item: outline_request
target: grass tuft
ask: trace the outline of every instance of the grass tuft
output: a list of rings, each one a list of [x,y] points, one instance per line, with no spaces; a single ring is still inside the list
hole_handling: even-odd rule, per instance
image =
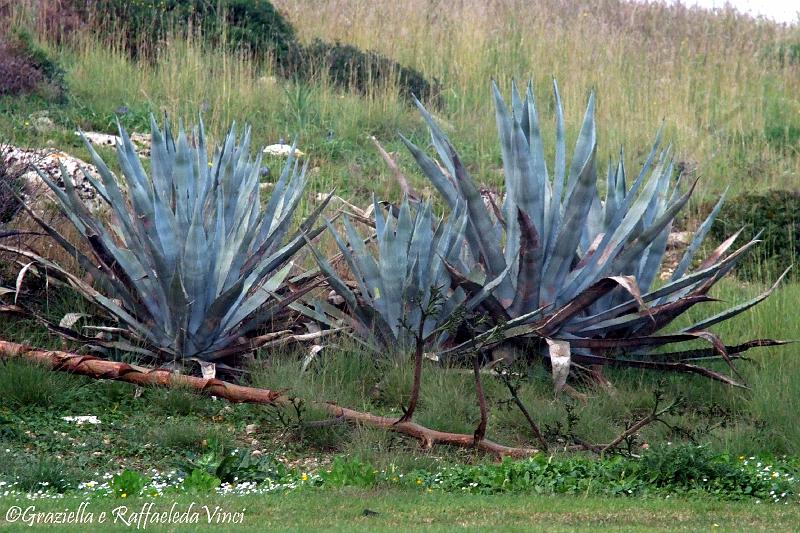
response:
[[[82,386],[86,383],[83,379],[63,373],[56,372],[39,365],[25,361],[1,360],[0,365],[0,396],[5,404],[15,408],[34,407],[57,409],[65,407],[76,399]]]

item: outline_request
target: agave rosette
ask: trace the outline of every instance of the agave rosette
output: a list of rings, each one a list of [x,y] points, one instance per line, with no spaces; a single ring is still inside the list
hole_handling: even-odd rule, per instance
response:
[[[757,340],[737,346],[727,346],[706,328],[740,313],[767,297],[772,289],[757,298],[670,334],[659,333],[691,306],[711,300],[707,291],[732,268],[755,240],[728,254],[736,235],[726,241],[693,270],[692,263],[722,203],[724,196],[700,227],[668,282],[655,288],[674,218],[689,199],[694,183],[684,193],[674,175],[669,149],[660,151],[661,131],[638,175],[629,183],[622,153],[617,164],[608,164],[603,194],[599,180],[594,110],[595,96],[591,94],[569,167],[567,161],[564,117],[558,89],[554,83],[556,126],[555,162],[548,166],[534,95],[529,82],[524,100],[514,83],[510,110],[494,83],[493,90],[505,180],[505,195],[502,207],[485,200],[446,135],[420,103],[416,102],[430,129],[432,143],[439,157],[438,163],[406,138],[402,138],[421,168],[451,209],[461,202],[466,203],[469,222],[465,234],[470,250],[494,288],[482,304],[499,325],[481,337],[453,349],[459,351],[491,338],[493,343],[523,338],[544,356],[549,358],[555,346],[567,347],[571,363],[627,365],[698,373],[732,384],[740,384],[729,376],[692,364],[694,358],[721,357],[730,363],[735,354],[754,346],[778,343],[770,340]],[[711,343],[711,350],[693,349],[659,354],[659,346],[701,339]],[[485,289],[485,284],[476,284],[475,290]]]
[[[85,175],[107,207],[108,216],[91,213],[79,198],[69,174],[62,169],[63,189],[42,174],[62,209],[87,246],[80,249],[33,212],[34,219],[93,277],[95,288],[60,266],[28,251],[17,250],[48,269],[49,274],[61,278],[121,323],[119,328],[104,328],[120,334],[123,340],[109,342],[50,324],[59,332],[91,343],[134,351],[162,360],[194,358],[205,362],[236,355],[288,333],[280,330],[290,311],[288,306],[312,287],[312,282],[291,292],[284,281],[292,268],[291,258],[304,245],[309,234],[316,235],[322,228],[312,230],[312,225],[327,202],[323,202],[290,237],[292,218],[301,200],[306,180],[306,168],[290,157],[265,206],[260,202],[260,158],[250,156],[250,131],[247,127],[238,143],[234,125],[210,160],[202,123],[190,138],[182,129],[175,139],[167,122],[162,132],[153,118],[150,174],[146,171],[123,127],[117,150],[122,179],[120,183],[88,141],[87,145],[101,180]],[[91,258],[81,250],[91,249]]]
[[[393,215],[391,208],[385,217],[379,205],[375,203],[376,257],[346,215],[342,218],[346,237],[342,237],[329,222],[328,226],[342,254],[353,282],[349,283],[335,271],[329,262],[315,252],[318,263],[332,289],[343,298],[347,308],[346,314],[323,302],[317,302],[316,309],[304,312],[332,324],[341,323],[349,324],[358,338],[378,352],[402,357],[412,352],[418,339],[425,344],[426,351],[439,351],[451,341],[448,324],[458,325],[459,321],[454,319],[462,309],[470,310],[480,303],[482,295],[467,299],[465,291],[458,287],[453,289],[448,267],[466,268],[463,262],[464,234],[467,222],[465,206],[456,206],[451,218],[436,221],[429,203],[421,203],[413,207],[405,199]]]

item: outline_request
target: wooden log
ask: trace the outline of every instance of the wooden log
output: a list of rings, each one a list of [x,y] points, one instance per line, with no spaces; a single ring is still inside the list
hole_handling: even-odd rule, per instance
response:
[[[96,379],[105,379],[128,382],[140,386],[156,386],[167,387],[178,386],[189,387],[202,394],[219,397],[234,403],[249,403],[282,406],[291,404],[292,400],[284,390],[264,389],[242,386],[217,379],[209,379],[179,374],[166,369],[153,369],[99,358],[60,351],[50,351],[37,349],[13,342],[0,340],[0,358],[26,360],[57,370],[86,376]],[[425,427],[412,421],[400,422],[396,419],[358,411],[339,406],[331,402],[311,402],[333,416],[355,424],[361,424],[403,434],[419,440],[426,450],[438,444],[466,448],[475,448],[499,458],[508,456],[518,458],[528,457],[538,453],[538,449],[509,447],[484,439],[475,442],[475,435],[444,432]]]

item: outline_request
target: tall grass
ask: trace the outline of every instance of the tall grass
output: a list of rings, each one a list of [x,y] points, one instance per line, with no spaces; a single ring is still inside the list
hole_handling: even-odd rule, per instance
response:
[[[381,52],[442,82],[441,108],[436,111],[480,181],[497,184],[501,181],[499,152],[488,81],[495,78],[507,92],[511,79],[534,80],[545,125],[553,124],[551,79],[557,79],[567,115],[569,137],[575,137],[589,89],[597,89],[601,157],[612,155],[624,144],[629,160],[641,161],[663,120],[681,166],[702,178],[697,197],[712,197],[730,184],[735,191],[800,186],[800,63],[780,59],[779,46],[800,40],[800,30],[744,16],[729,8],[714,13],[680,5],[578,0],[491,0],[410,0],[406,2],[275,0],[275,4],[291,19],[302,39],[338,40]],[[115,38],[84,35],[76,48],[64,50],[70,86],[81,113],[70,117],[84,125],[112,129],[115,110],[125,104],[132,111],[126,119],[140,127],[148,112],[167,111],[190,119],[203,109],[206,123],[216,132],[233,120],[253,123],[256,142],[267,144],[298,135],[320,173],[314,184],[321,190],[332,186],[366,200],[375,189],[382,194],[397,192],[367,138],[373,134],[401,154],[402,166],[424,184],[395,137],[398,130],[421,140],[425,133],[415,111],[398,97],[395,86],[377,86],[365,98],[333,88],[324,78],[306,88],[306,98],[297,98],[297,86],[276,78],[268,63],[223,47],[210,48],[193,35],[172,38],[154,63],[130,61]]]
[[[405,104],[399,101],[393,87],[386,87],[366,98],[331,88],[323,79],[317,84],[294,84],[276,77],[267,63],[255,61],[246,54],[210,48],[194,38],[173,40],[155,64],[133,62],[118,48],[106,46],[93,37],[85,37],[77,49],[64,52],[71,67],[69,75],[70,86],[75,99],[92,112],[76,113],[76,121],[84,121],[83,127],[114,130],[116,118],[114,111],[124,104],[129,112],[120,118],[123,124],[138,131],[145,130],[148,113],[167,114],[194,122],[200,114],[212,134],[218,138],[224,129],[234,121],[252,126],[256,145],[264,145],[297,139],[303,151],[309,154],[314,178],[311,182],[311,193],[325,192],[337,186],[339,194],[357,193],[366,198],[372,192],[362,189],[368,174],[382,172],[367,136],[376,135],[384,139],[394,137],[397,130],[411,130],[414,118]],[[266,161],[275,173],[280,171],[280,160]],[[361,183],[356,179],[360,173],[365,177]],[[364,158],[366,153],[367,169],[361,162]]]
[[[635,158],[647,147],[661,121],[665,120],[678,158],[703,176],[700,195],[719,191],[729,183],[736,189],[799,185],[800,165],[797,143],[778,143],[768,138],[769,128],[800,124],[800,65],[781,64],[773,53],[779,43],[800,39],[800,31],[753,19],[728,9],[713,13],[680,5],[669,7],[659,3],[630,3],[619,0],[536,0],[451,1],[411,0],[402,3],[341,0],[321,3],[310,0],[275,1],[296,24],[300,37],[347,41],[383,52],[443,81],[445,102],[444,116],[453,124],[455,141],[472,145],[478,154],[490,155],[483,168],[486,177],[497,164],[497,150],[487,81],[494,77],[506,89],[511,78],[533,78],[547,116],[551,108],[550,79],[557,78],[564,104],[575,131],[589,88],[596,88],[599,96],[598,118],[601,149],[611,154],[623,143]]]

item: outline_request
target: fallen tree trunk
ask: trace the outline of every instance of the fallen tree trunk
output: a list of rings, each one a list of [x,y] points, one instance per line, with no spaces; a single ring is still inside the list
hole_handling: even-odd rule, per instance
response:
[[[280,406],[291,405],[292,399],[282,390],[262,389],[238,385],[216,379],[202,378],[180,374],[164,369],[154,369],[66,352],[41,350],[0,339],[0,359],[22,359],[34,362],[53,369],[98,379],[106,379],[126,382],[141,386],[181,386],[190,387],[199,393],[222,398],[235,403],[250,403]],[[476,444],[474,435],[451,433],[434,430],[410,421],[400,422],[396,419],[353,410],[328,402],[311,402],[315,406],[321,408],[333,416],[350,422],[380,428],[399,433],[418,439],[427,450],[437,444],[468,448],[475,448],[500,458],[508,456],[518,458],[527,457],[538,453],[537,449],[508,447],[482,438]]]

